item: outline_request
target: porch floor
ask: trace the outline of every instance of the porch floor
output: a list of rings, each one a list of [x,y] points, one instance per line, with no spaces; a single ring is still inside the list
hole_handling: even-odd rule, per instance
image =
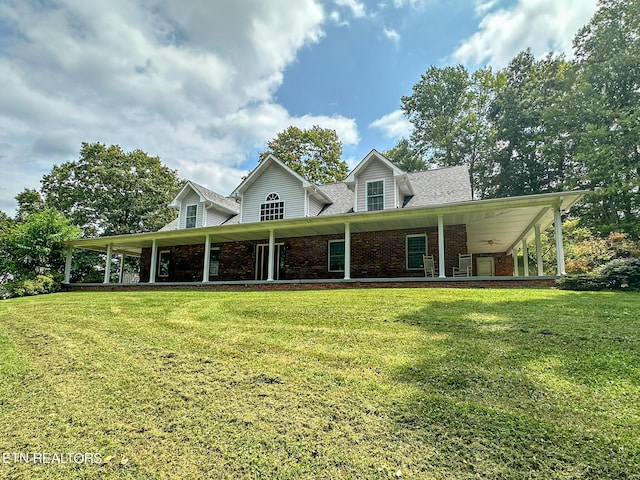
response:
[[[341,279],[306,279],[263,281],[233,281],[187,282],[125,283],[121,284],[115,283],[106,284],[100,283],[79,283],[63,284],[63,291],[101,290],[106,291],[160,290],[221,290],[225,291],[262,290],[301,290],[355,288],[548,288],[553,287],[557,276],[477,277],[458,277],[436,278],[427,277],[391,278],[360,278],[347,280]]]

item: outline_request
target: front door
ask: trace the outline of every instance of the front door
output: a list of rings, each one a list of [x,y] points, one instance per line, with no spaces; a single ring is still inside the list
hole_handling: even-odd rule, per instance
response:
[[[494,263],[494,257],[477,257],[477,276],[495,276]]]
[[[268,276],[269,246],[268,244],[257,244],[256,259],[256,266],[255,270],[256,274],[256,280],[267,280]],[[275,244],[274,259],[274,280],[279,280],[282,272],[283,248],[283,244]]]

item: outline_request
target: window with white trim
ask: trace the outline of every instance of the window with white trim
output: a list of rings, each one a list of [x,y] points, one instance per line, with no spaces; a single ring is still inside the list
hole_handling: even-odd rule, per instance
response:
[[[427,254],[427,236],[424,234],[420,234],[416,235],[406,235],[406,264],[407,270],[415,270],[424,268],[424,261],[423,256]]]
[[[188,205],[186,208],[185,224],[185,228],[195,228],[196,226],[197,212],[197,205]]]
[[[260,221],[266,221],[284,219],[284,202],[279,200],[281,199],[277,193],[272,193],[266,196],[265,202],[261,204],[260,209]]]
[[[377,181],[367,182],[367,210],[369,211],[384,210],[384,181],[382,180]]]
[[[330,240],[328,246],[328,268],[330,272],[343,272],[345,269],[345,244],[344,240]]]

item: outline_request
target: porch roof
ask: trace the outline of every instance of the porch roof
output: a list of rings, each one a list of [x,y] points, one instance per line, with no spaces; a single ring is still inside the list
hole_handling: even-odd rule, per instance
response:
[[[111,243],[113,252],[139,256],[143,248],[150,248],[155,239],[158,247],[204,243],[209,234],[213,243],[267,239],[270,230],[274,230],[278,238],[296,237],[344,233],[344,224],[349,222],[352,233],[438,226],[438,216],[442,214],[444,226],[466,224],[467,232],[467,245],[469,253],[509,252],[518,248],[522,239],[528,239],[534,235],[533,229],[536,224],[543,230],[553,223],[555,207],[565,212],[587,192],[573,191],[461,202],[432,206],[408,207],[400,209],[319,216],[264,222],[257,222],[135,234],[79,239],[67,242],[67,246],[104,252]]]

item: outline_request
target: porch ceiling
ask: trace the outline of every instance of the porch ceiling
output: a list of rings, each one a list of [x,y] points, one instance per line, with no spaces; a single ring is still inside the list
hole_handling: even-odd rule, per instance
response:
[[[467,225],[468,247],[470,253],[506,252],[518,247],[522,238],[533,238],[533,226],[538,223],[543,231],[553,223],[554,208],[558,205],[562,211],[566,210],[583,196],[585,192],[566,192],[466,202],[433,207],[421,207],[400,209],[392,211],[366,212],[275,221],[228,225],[191,229],[76,240],[68,243],[76,248],[105,251],[110,242],[113,246],[113,252],[131,255],[140,255],[142,248],[150,248],[154,239],[159,247],[205,243],[206,235],[210,235],[212,244],[237,241],[268,240],[270,229],[274,229],[277,238],[338,234],[343,234],[346,221],[350,224],[352,233],[428,227],[436,227],[441,214],[445,225]]]

